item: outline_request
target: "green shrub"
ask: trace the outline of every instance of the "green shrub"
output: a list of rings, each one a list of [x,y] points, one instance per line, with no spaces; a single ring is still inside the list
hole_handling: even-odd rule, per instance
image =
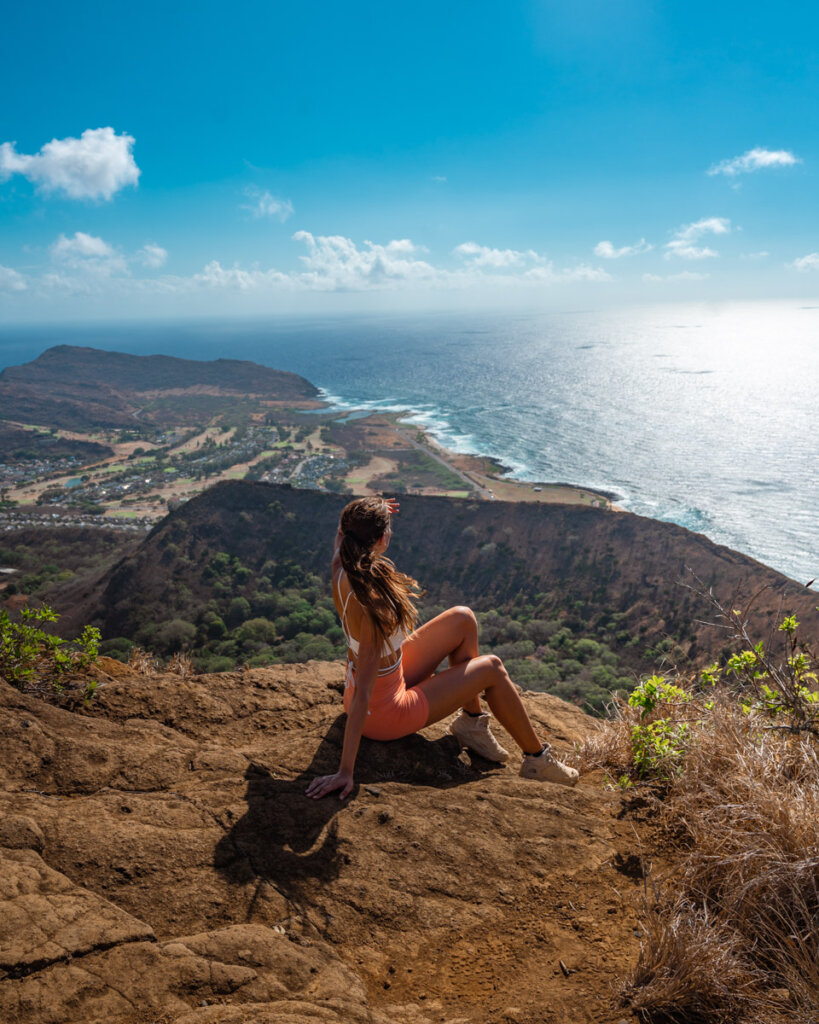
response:
[[[127,662],[135,646],[133,642],[127,638],[122,636],[104,640],[100,645],[100,653],[124,662]]]
[[[208,655],[210,656],[201,657],[194,659],[194,663],[198,671],[205,673],[214,673],[230,671],[236,667],[236,663],[234,658],[217,655]]]
[[[157,630],[155,636],[156,643],[160,646],[164,653],[173,653],[192,643],[196,635],[196,629],[193,624],[183,619],[175,618],[161,625]]]
[[[508,659],[520,659],[525,658],[533,654],[535,649],[534,643],[530,640],[520,640],[512,642],[502,643],[494,647],[493,653],[505,661]]]
[[[576,658],[582,662],[585,663],[594,658],[595,660],[600,654],[602,649],[600,644],[593,639],[585,638],[581,638],[576,643],[574,648]]]
[[[238,642],[245,644],[249,642],[267,644],[275,642],[277,634],[275,624],[263,617],[248,620],[238,627],[235,634]]]
[[[70,642],[43,630],[38,624],[58,621],[59,616],[48,605],[36,609],[25,607],[21,610],[20,621],[14,623],[5,610],[0,610],[0,674],[12,685],[21,690],[62,693],[67,676],[82,671],[98,660],[100,633],[95,627],[86,626],[78,640]],[[85,686],[84,697],[87,704],[96,689],[96,681],[91,681]]]
[[[231,627],[236,626],[250,618],[251,610],[249,602],[244,597],[237,597],[231,600],[226,618],[228,623]]]

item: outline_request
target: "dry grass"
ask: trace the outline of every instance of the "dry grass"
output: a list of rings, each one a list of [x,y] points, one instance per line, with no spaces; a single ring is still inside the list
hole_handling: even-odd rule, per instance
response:
[[[669,907],[659,905],[648,909],[644,921],[643,947],[638,965],[622,994],[622,1002],[645,1020],[675,1022],[681,1024],[734,1022],[742,1019],[743,1005],[749,1003],[755,1011],[751,1019],[763,1024],[754,995],[764,983],[764,977],[738,953],[736,937],[728,926],[710,918],[706,910],[681,899]]]
[[[183,651],[174,654],[169,661],[166,667],[165,671],[169,673],[178,675],[183,678],[187,678],[197,674],[192,661],[187,652]]]
[[[156,673],[159,669],[159,664],[156,658],[151,654],[138,646],[133,646],[127,663],[130,668],[143,675],[150,675]]]
[[[608,708],[608,717],[603,728],[595,731],[584,741],[577,751],[575,767],[584,773],[600,768],[618,777],[629,774],[633,767],[633,756],[631,730],[640,720],[640,715],[619,697],[615,696]]]
[[[163,668],[157,658],[138,646],[133,646],[127,665],[133,670],[143,675],[153,675],[160,672],[164,672],[177,675],[183,678],[187,678],[197,674],[196,670],[188,653],[184,651],[175,653],[169,660],[167,665]]]
[[[647,1022],[730,1022],[736,1024],[815,1024],[819,1019],[819,758],[815,734],[782,729],[768,717],[742,711],[734,695],[726,690],[715,694],[709,707],[701,696],[688,705],[658,708],[643,720],[648,722],[662,714],[676,721],[687,720],[692,734],[682,765],[668,777],[654,799],[658,837],[676,852],[677,867],[656,891],[645,897],[645,936],[636,970],[623,989],[623,1002]],[[618,777],[630,772],[631,728],[640,721],[639,713],[621,702],[614,707],[612,720],[579,751],[584,767],[605,767]]]

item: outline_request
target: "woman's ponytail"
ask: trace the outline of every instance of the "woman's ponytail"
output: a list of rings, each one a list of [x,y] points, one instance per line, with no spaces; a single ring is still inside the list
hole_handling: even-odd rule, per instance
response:
[[[374,551],[375,546],[389,527],[390,515],[386,502],[380,498],[361,498],[348,504],[342,512],[340,523],[341,537],[339,556],[353,591],[363,610],[370,618],[377,636],[383,643],[399,627],[409,634],[414,628],[418,616],[413,599],[420,596],[418,584],[412,577],[400,572],[389,558]]]

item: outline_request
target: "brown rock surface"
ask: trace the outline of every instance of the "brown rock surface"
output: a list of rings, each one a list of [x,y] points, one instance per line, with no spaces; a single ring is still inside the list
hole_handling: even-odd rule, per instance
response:
[[[312,663],[201,677],[105,675],[92,715],[74,714],[29,698],[0,682],[0,1020],[9,1024],[148,1024],[275,1024],[358,1021],[380,1024],[587,1022],[611,1024],[624,1016],[609,1007],[612,986],[636,957],[635,832],[623,814],[622,797],[585,778],[574,790],[521,780],[515,768],[470,761],[440,724],[395,744],[363,742],[353,799],[310,801],[303,794],[309,778],[336,768],[343,731],[340,665]],[[564,751],[596,725],[579,710],[547,695],[527,694],[527,705],[547,736]]]

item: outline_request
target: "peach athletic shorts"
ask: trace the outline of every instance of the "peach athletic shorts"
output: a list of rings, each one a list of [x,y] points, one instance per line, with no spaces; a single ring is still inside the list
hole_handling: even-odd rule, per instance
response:
[[[425,694],[417,687],[406,688],[401,662],[388,674],[377,678],[370,702],[363,733],[366,738],[383,741],[398,739],[415,733],[426,725],[429,714],[429,705]],[[353,663],[348,660],[344,692],[344,708],[348,714],[355,690],[355,671]]]

